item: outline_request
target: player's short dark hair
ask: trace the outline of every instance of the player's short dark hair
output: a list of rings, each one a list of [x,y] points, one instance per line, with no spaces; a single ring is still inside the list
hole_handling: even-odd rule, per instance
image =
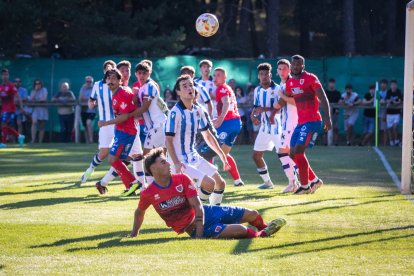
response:
[[[352,89],[353,88],[351,84],[346,84],[345,89]]]
[[[327,81],[330,83],[334,83],[337,81],[333,78],[331,78]]]
[[[123,60],[119,62],[116,66],[117,69],[119,69],[121,68],[119,67],[126,66],[130,69],[131,68],[131,64],[130,62],[126,60]]]
[[[141,62],[137,64],[135,68],[135,72],[141,71],[150,72],[151,70],[151,68],[148,63],[142,62]]]
[[[375,89],[376,87],[376,85],[374,84],[370,84],[368,88],[371,89]]]
[[[397,84],[397,80],[394,79],[389,82],[391,83],[393,83]]]
[[[163,148],[160,147],[152,149],[148,154],[145,155],[144,164],[145,171],[152,176],[153,175],[150,168],[156,161],[160,156],[164,155],[164,153]]]
[[[122,76],[120,72],[117,68],[114,68],[107,70],[104,76],[104,79],[107,79],[110,74],[115,74],[118,80],[121,80]]]
[[[380,82],[381,84],[385,83],[383,84],[388,84],[388,80],[384,79],[383,78]]]
[[[222,67],[218,67],[213,70],[215,71],[220,71],[224,73],[225,74],[226,74],[226,70]]]
[[[1,71],[2,75],[4,73],[9,73],[9,70],[7,68],[3,68]]]
[[[200,67],[205,64],[209,66],[210,67],[214,66],[213,65],[212,61],[211,61],[207,59],[203,59],[205,60],[201,60],[199,63],[199,67]]]
[[[194,74],[195,74],[195,70],[193,66],[182,66],[180,69],[180,74],[184,74],[184,72],[188,71]]]
[[[258,71],[269,71],[269,73],[272,69],[272,67],[270,63],[262,63],[257,66]]]
[[[144,63],[148,64],[151,69],[152,69],[153,64],[151,60],[147,59],[143,59],[145,60],[140,61],[140,63]]]
[[[299,55],[293,55],[291,59],[293,60],[291,61],[296,60],[300,60],[304,66],[305,64],[305,58],[303,56]]]
[[[106,60],[103,64],[103,68],[105,71],[105,67],[109,64],[112,65],[113,68],[116,68],[116,63],[112,60]]]
[[[290,67],[290,63],[289,60],[285,59],[280,59],[277,63],[277,65],[284,64],[288,66],[289,67]]]
[[[175,89],[176,90],[180,90],[180,82],[184,81],[185,80],[189,80],[191,81],[192,79],[190,75],[185,74],[180,76],[176,79],[175,87],[174,85]]]

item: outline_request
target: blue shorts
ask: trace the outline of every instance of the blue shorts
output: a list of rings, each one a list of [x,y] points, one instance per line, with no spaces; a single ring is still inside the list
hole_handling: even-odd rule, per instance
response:
[[[115,129],[115,133],[114,142],[111,149],[110,154],[111,155],[116,156],[123,160],[124,160],[128,157],[134,142],[136,135],[132,135],[122,131],[116,130]]]
[[[2,115],[1,122],[6,124],[13,125],[14,125],[15,120],[16,118],[16,114],[13,112],[3,112]]]
[[[225,144],[229,146],[230,147],[232,147],[237,137],[237,136],[240,132],[242,125],[241,120],[238,118],[234,118],[236,119],[225,120],[222,124],[217,130],[218,135],[220,144]]]
[[[322,121],[318,121],[316,122],[309,122],[302,124],[298,124],[295,129],[292,135],[290,143],[290,147],[293,148],[297,145],[303,145],[307,146],[312,147],[317,139],[318,133],[322,131]]]
[[[364,116],[364,132],[367,133],[373,133],[375,129],[375,118],[373,117],[368,117]]]
[[[245,208],[240,207],[228,206],[203,205],[204,211],[204,230],[203,237],[206,238],[216,237],[226,228],[228,224],[239,224],[245,212]],[[191,236],[195,238],[195,230]]]

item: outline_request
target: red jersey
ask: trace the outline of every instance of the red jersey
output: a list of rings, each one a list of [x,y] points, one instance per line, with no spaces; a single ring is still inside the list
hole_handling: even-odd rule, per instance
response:
[[[322,119],[321,115],[319,111],[319,102],[316,93],[317,90],[322,87],[317,77],[313,74],[304,71],[301,75],[299,79],[289,78],[286,84],[286,95],[293,96],[296,104],[298,115],[298,124],[303,124],[308,122],[312,122],[321,121]]]
[[[10,82],[6,83],[8,84],[1,83],[3,84],[0,84],[0,97],[2,101],[1,107],[1,111],[4,112],[16,112],[16,105],[14,101],[15,96],[18,92],[18,91],[14,84]]]
[[[138,99],[138,105],[140,108],[142,104],[140,99],[141,99],[140,95],[139,94],[140,87],[142,86],[140,82],[138,81],[133,84],[132,88],[134,95],[136,95]],[[145,122],[142,116],[143,115],[139,115],[138,118],[139,125],[145,125]]]
[[[141,192],[138,208],[144,211],[151,205],[153,206],[156,211],[165,222],[168,227],[170,227],[179,234],[183,233],[186,227],[193,222],[195,215],[195,211],[190,205],[188,199],[197,196],[197,190],[188,176],[184,174],[172,174],[169,185],[166,187],[159,186],[154,180],[145,190]]]
[[[134,100],[134,95],[129,87],[120,87],[112,96],[112,102],[113,110],[115,115],[129,113],[135,110],[137,106]],[[116,124],[115,129],[125,132],[132,135],[137,135],[137,129],[135,125],[135,121],[132,116],[125,121],[119,124]]]
[[[232,89],[231,87],[226,84],[223,84],[218,86],[216,90],[216,94],[217,110],[218,116],[220,116],[222,112],[222,105],[223,107],[222,99],[223,97],[228,96],[229,100],[229,108],[227,113],[224,118],[224,120],[228,120],[238,118],[240,119],[240,116],[238,112],[237,104],[235,94]]]

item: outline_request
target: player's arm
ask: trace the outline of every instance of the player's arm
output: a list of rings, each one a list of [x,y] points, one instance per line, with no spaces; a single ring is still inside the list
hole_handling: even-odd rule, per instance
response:
[[[142,224],[144,220],[145,212],[145,210],[142,210],[138,208],[135,211],[134,215],[134,219],[133,226],[132,230],[130,234],[130,237],[135,237],[138,235],[141,228]]]
[[[146,112],[147,112],[150,106],[151,102],[148,98],[149,97],[145,97],[143,100],[142,106],[140,107],[139,107],[132,112],[128,114],[124,114],[127,115],[127,119],[129,117],[133,117],[141,115]]]
[[[316,90],[316,96],[317,96],[322,108],[323,112],[323,120],[325,125],[325,129],[326,131],[331,129],[332,127],[331,116],[330,112],[330,108],[328,100],[326,95],[322,87],[321,87]]]
[[[94,109],[97,105],[97,100],[93,98],[89,98],[88,102],[88,106],[90,109]]]
[[[221,112],[220,116],[217,117],[214,121],[214,127],[217,128],[221,126],[227,113],[229,110],[230,104],[230,100],[229,96],[225,95],[227,96],[222,97],[221,100],[222,104],[223,104],[222,108],[222,112]]]
[[[179,173],[181,173],[183,168],[185,168],[185,165],[181,162],[179,160],[176,154],[175,148],[173,142],[173,140],[174,136],[169,136],[167,133],[165,139],[165,144],[169,155],[174,164],[176,172]]]
[[[292,105],[296,105],[295,101],[293,97],[290,97],[285,94],[282,89],[279,89],[278,92],[279,97],[285,102]]]
[[[17,94],[16,92],[15,96],[17,99],[22,113],[25,114],[26,112],[24,111],[23,104],[22,100],[18,92]]]
[[[201,133],[202,134],[205,141],[209,147],[215,151],[221,160],[223,164],[223,170],[229,170],[231,166],[229,164],[227,161],[226,155],[225,154],[222,150],[217,140],[207,127],[207,128],[202,130]]]
[[[206,103],[207,105],[207,109],[209,116],[212,116],[213,110],[213,105],[211,100]]]
[[[194,196],[190,198],[188,198],[188,200],[190,205],[194,210],[195,212],[196,238],[201,238],[203,237],[204,225],[204,210],[202,206],[202,204],[198,196]]]
[[[354,105],[358,105],[361,104],[361,100],[358,96],[354,102]]]

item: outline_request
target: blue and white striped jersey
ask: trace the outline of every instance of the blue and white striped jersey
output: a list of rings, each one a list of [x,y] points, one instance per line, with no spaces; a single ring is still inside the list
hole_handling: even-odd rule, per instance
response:
[[[254,107],[273,107],[273,104],[279,100],[278,92],[280,88],[280,86],[272,81],[271,86],[265,89],[259,85],[255,88],[254,93]],[[272,125],[270,122],[271,111],[261,113],[261,122],[260,131],[265,132],[269,134],[279,134],[281,130],[280,121],[280,113],[277,113],[275,117],[275,124]]]
[[[192,106],[192,110],[187,109],[182,101],[179,101],[170,111],[167,119],[167,123],[165,127],[165,136],[173,136],[173,143],[177,157],[182,163],[189,163],[195,160],[194,156],[199,155],[195,149],[195,143],[197,131],[199,130],[203,131],[208,129],[208,123],[204,113],[202,107],[195,105]]]
[[[210,76],[209,80],[203,80],[200,78],[194,80],[196,84],[202,85],[206,90],[209,94],[210,95],[214,95],[216,91],[216,86],[215,86],[212,78]]]
[[[294,130],[296,127],[298,123],[298,117],[296,105],[294,105],[287,103],[281,110],[281,126],[283,131],[288,130]],[[283,93],[285,91],[286,83],[280,82],[280,87]]]
[[[152,79],[149,79],[139,90],[139,96],[142,103],[144,98],[147,98],[151,103],[147,112],[143,113],[143,117],[146,125],[148,129],[157,128],[162,126],[165,124],[166,116],[162,109],[163,107],[159,105],[160,93],[157,87]]]
[[[198,97],[197,102],[206,109],[207,109],[207,102],[208,104],[211,100],[211,98],[209,94],[205,88],[205,87],[200,84],[196,83],[195,84],[195,88],[198,93],[199,96]]]
[[[112,105],[112,94],[106,83],[102,80],[101,80],[94,83],[91,94],[91,99],[93,99],[97,101],[98,106],[99,120],[108,121],[114,119],[114,115]]]

